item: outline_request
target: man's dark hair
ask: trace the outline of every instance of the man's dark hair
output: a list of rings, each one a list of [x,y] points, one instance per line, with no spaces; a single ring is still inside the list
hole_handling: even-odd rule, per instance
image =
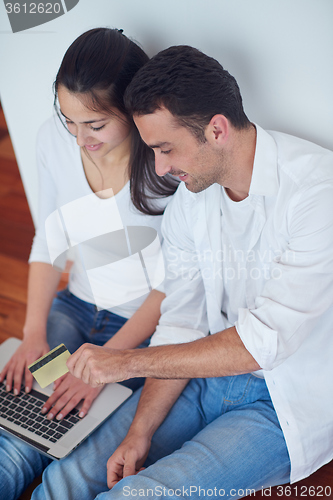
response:
[[[240,91],[236,80],[213,58],[190,46],[174,46],[160,52],[144,65],[136,74],[127,88],[125,95],[125,104],[130,114],[143,115],[150,114],[162,107],[168,109],[181,125],[189,128],[199,141],[205,142],[204,131],[214,114],[223,114],[236,129],[246,129],[250,123],[244,111]]]

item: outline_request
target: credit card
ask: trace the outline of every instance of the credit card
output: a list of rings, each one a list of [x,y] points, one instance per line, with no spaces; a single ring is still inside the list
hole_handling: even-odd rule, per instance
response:
[[[28,366],[29,371],[31,372],[33,376],[42,388],[43,388],[50,384],[65,374],[69,371],[66,364],[67,359],[70,357],[70,353],[64,344],[61,344]]]

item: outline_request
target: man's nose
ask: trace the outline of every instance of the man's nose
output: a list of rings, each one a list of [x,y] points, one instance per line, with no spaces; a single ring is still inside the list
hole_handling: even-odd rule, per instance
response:
[[[163,156],[160,152],[156,152],[155,155],[155,170],[157,175],[162,177],[163,176],[167,174],[171,169],[170,162],[167,157],[167,155]]]

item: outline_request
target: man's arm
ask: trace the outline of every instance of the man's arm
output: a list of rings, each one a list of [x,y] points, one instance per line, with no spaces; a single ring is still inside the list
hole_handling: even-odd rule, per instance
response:
[[[135,348],[145,340],[150,337],[155,330],[160,314],[160,306],[164,297],[163,293],[153,289],[149,295],[141,306],[123,326],[105,345],[113,349],[126,349]],[[57,419],[62,419],[81,401],[83,401],[79,416],[82,418],[87,414],[93,401],[99,394],[103,386],[97,388],[93,388],[74,377],[71,374],[67,374],[56,381],[54,385],[54,391],[50,398],[46,401],[41,412],[47,413],[50,420],[57,415]]]
[[[134,361],[133,369],[136,370],[141,366],[146,375],[155,376],[163,375],[168,378],[184,377],[187,372],[191,377],[197,376],[201,377],[233,374],[256,370],[260,367],[244,347],[235,329],[231,328],[218,334],[186,344],[155,347],[142,350],[142,355]],[[170,380],[149,378],[146,382],[140,398],[136,414],[126,437],[108,461],[107,466],[107,477],[109,489],[113,487],[124,477],[135,474],[140,471],[148,455],[153,435],[164,420],[188,382],[188,379]],[[125,359],[130,352],[123,351]],[[131,360],[131,355],[126,359]],[[127,361],[130,367],[131,361]]]
[[[78,349],[69,359],[67,363],[70,371],[73,375],[94,387],[111,382],[117,382],[135,377],[143,377],[173,379],[179,379],[217,377],[247,373],[261,369],[251,354],[247,351],[234,326],[221,332],[195,341],[182,344],[151,347],[139,350],[116,350],[85,344]]]

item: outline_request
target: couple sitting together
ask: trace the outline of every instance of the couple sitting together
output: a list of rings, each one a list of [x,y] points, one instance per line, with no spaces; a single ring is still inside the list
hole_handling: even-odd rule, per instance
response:
[[[55,81],[55,105],[59,114],[41,127],[37,147],[40,182],[39,222],[31,253],[27,313],[22,343],[0,375],[8,390],[18,394],[23,377],[27,393],[32,389],[32,377],[26,367],[62,341],[70,350],[69,373],[55,383],[54,391],[41,410],[48,418],[61,420],[82,400],[81,418],[106,384],[121,381],[135,390],[132,396],[68,457],[56,462],[17,440],[0,433],[0,497],[9,500],[17,499],[27,486],[43,472],[43,481],[32,494],[32,500],[103,500],[137,496],[154,498],[242,496],[269,486],[299,481],[332,459],[333,403],[330,396],[333,378],[333,216],[333,153],[309,142],[278,132],[266,131],[246,117],[237,81],[214,59],[189,46],[172,46],[149,60],[145,53],[119,30],[93,29],[80,36],[67,50]],[[124,289],[123,274],[104,275],[102,270],[89,280],[78,251],[74,253],[68,288],[54,298],[62,269],[50,263],[45,222],[54,211],[71,202],[92,197],[107,211],[113,199],[123,226],[148,226],[161,237],[165,267],[164,284],[138,297]],[[85,217],[77,228],[76,242],[91,239],[92,229]],[[128,298],[106,308],[108,290]],[[111,253],[112,238],[101,242],[101,254]]]

